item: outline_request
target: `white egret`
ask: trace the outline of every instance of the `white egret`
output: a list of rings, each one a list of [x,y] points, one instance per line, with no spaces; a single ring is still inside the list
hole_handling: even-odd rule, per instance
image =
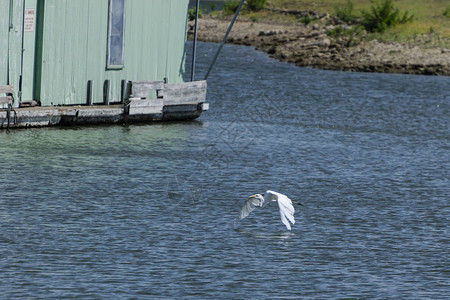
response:
[[[247,199],[242,207],[238,216],[235,220],[235,224],[239,221],[246,217],[257,207],[265,207],[268,203],[273,202],[277,202],[279,207],[280,214],[281,220],[288,230],[291,230],[291,224],[289,223],[295,224],[294,214],[295,210],[292,204],[292,200],[285,195],[274,191],[269,190],[262,194],[256,194],[251,196]],[[299,202],[293,202],[301,205],[303,205]]]

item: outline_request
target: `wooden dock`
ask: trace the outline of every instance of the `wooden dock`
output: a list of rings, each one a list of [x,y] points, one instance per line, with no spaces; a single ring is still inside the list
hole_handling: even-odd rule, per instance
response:
[[[208,110],[209,106],[206,102],[206,81],[200,81],[175,84],[164,84],[164,82],[146,81],[130,81],[127,88],[123,103],[116,104],[94,105],[48,106],[38,106],[11,108],[11,107],[0,109],[0,128],[18,128],[53,126],[62,125],[66,126],[73,125],[83,125],[133,123],[148,123],[158,121],[189,120],[198,118],[202,112]]]

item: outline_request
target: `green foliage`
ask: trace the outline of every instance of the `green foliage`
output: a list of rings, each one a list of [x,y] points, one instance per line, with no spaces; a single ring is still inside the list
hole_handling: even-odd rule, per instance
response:
[[[363,28],[360,26],[353,26],[351,27],[339,25],[333,28],[326,31],[326,34],[330,37],[335,39],[339,39],[341,40],[341,44],[343,43],[347,47],[352,47],[357,45],[360,44],[361,40],[363,36],[363,32],[362,34]]]
[[[408,11],[404,11],[403,13],[400,13],[399,9],[394,7],[392,0],[384,0],[382,1],[374,1],[369,11],[362,10],[362,24],[367,31],[374,32],[383,32],[389,28],[401,24],[411,22],[414,20],[414,15],[410,15]]]
[[[326,34],[331,37],[337,37],[345,33],[345,29],[341,26],[337,26],[332,29],[326,31]]]
[[[362,35],[362,30],[364,29],[360,26],[345,27],[341,25],[337,25],[339,26],[336,26],[332,29],[327,30],[326,34],[330,37],[336,38],[339,37],[360,36]]]
[[[195,20],[196,14],[196,9],[195,7],[188,9],[188,18],[190,21]],[[199,18],[202,18],[203,16],[203,11],[200,7],[199,12]]]
[[[248,9],[251,11],[253,11],[260,10],[265,8],[267,3],[267,0],[247,0],[246,7]]]
[[[443,15],[444,16],[448,18],[450,18],[450,6],[446,6],[448,7],[444,10]]]
[[[351,0],[347,0],[347,1],[343,7],[342,8],[336,5],[334,8],[335,10],[336,16],[343,21],[347,22],[351,22],[355,19],[354,10],[354,4]]]
[[[224,3],[223,9],[226,14],[232,14],[236,13],[237,9],[239,8],[240,2],[239,0],[229,0]]]
[[[305,15],[300,18],[300,22],[305,25],[307,25],[313,21],[313,20],[309,14],[308,14],[306,15]]]
[[[210,11],[215,11],[216,7],[216,3],[214,2],[212,2],[208,5],[210,5]]]

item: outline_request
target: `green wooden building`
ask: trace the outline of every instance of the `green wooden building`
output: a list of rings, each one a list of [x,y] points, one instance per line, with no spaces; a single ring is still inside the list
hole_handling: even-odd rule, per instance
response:
[[[187,32],[187,13],[189,0],[0,0],[0,85],[13,86],[14,98],[13,108],[36,105],[42,107],[124,103],[124,83],[141,82],[162,82],[170,88],[174,86],[183,89],[183,78]],[[163,86],[148,94],[148,98],[162,99]],[[187,104],[178,99],[177,105],[192,104],[195,99],[188,99]],[[196,84],[202,88],[206,96],[206,83]],[[198,99],[197,105],[205,100]],[[159,105],[166,106],[162,101]],[[151,106],[157,105],[152,101]]]

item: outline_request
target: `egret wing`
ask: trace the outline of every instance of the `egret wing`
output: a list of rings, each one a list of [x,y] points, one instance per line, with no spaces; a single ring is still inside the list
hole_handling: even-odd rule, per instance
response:
[[[257,198],[253,197],[249,197],[245,202],[241,209],[239,214],[237,218],[236,216],[235,222],[237,222],[246,217],[257,207],[260,206],[262,206],[261,200]]]
[[[292,204],[292,201],[287,196],[278,193],[278,197],[277,201],[279,206],[281,220],[283,224],[287,227],[288,230],[291,230],[291,226],[289,222],[290,222],[295,225],[295,221],[294,216],[295,210]]]
[[[262,203],[262,207],[264,207],[268,204],[273,201],[276,201],[278,199],[278,195],[279,193],[269,190],[267,190],[264,195],[264,202]]]

